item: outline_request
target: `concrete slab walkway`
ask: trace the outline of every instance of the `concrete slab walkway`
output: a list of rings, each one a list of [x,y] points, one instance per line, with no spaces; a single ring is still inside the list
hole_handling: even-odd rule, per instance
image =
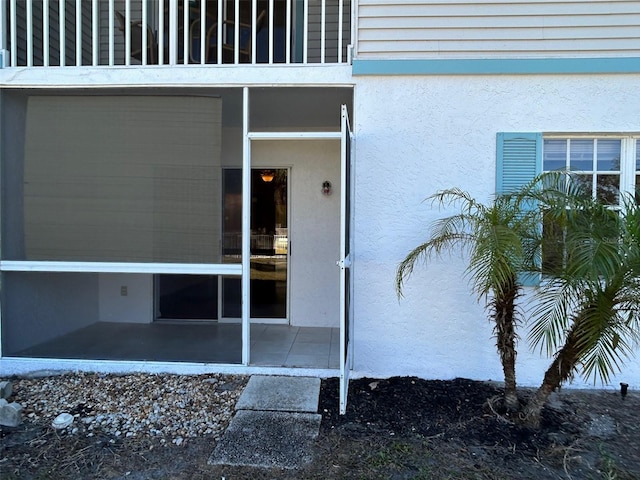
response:
[[[291,469],[298,468],[312,460],[311,444],[318,435],[322,416],[317,413],[320,384],[320,378],[271,376],[252,376],[236,405],[236,413],[209,460],[209,464],[221,464],[270,468],[275,467]]]

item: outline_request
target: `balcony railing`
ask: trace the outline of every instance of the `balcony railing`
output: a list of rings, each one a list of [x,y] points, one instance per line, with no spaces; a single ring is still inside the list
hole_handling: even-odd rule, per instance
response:
[[[5,44],[9,54],[9,67],[150,65],[327,64],[346,63],[352,36],[352,0],[8,0],[6,10],[1,12],[0,33],[6,35]]]

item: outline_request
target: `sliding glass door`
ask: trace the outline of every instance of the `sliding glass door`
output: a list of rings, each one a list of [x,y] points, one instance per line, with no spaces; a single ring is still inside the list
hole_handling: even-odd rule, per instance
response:
[[[285,322],[288,316],[289,241],[288,216],[288,169],[253,169],[251,175],[251,266],[250,281],[251,285],[250,310],[251,318],[266,321]],[[158,275],[155,282],[156,298],[156,319],[161,320],[235,320],[241,318],[241,282],[239,278],[202,275]],[[241,169],[223,169],[222,228],[222,263],[241,263],[241,214],[242,204]]]

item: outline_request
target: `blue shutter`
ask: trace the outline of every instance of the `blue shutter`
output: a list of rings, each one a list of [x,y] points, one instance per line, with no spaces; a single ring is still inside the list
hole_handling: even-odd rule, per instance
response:
[[[542,172],[542,133],[497,133],[497,160],[496,193],[507,193],[514,190],[530,181]]]
[[[542,172],[542,133],[505,133],[499,132],[497,136],[497,150],[496,193],[507,193],[513,191],[529,182]],[[539,284],[539,274],[522,273],[519,277],[520,282],[526,286],[534,286]]]

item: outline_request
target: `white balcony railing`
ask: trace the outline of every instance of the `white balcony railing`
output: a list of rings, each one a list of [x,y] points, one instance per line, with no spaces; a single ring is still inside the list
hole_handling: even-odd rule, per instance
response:
[[[5,11],[0,14],[0,35],[7,35],[0,44],[7,46],[10,67],[66,66],[165,65],[279,64],[346,63],[353,33],[352,0],[8,0]]]

